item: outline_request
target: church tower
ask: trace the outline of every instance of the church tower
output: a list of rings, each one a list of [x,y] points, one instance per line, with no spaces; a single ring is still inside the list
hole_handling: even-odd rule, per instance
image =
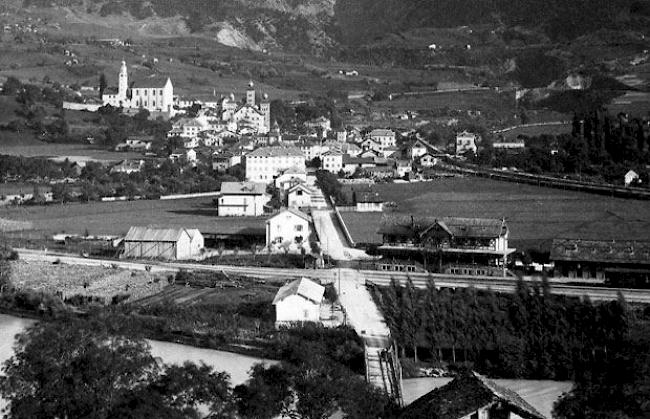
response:
[[[270,103],[268,99],[268,95],[264,93],[263,97],[263,101],[260,104],[260,111],[262,114],[264,118],[264,126],[263,130],[267,132],[271,129],[271,126]]]
[[[125,100],[127,98],[128,82],[128,75],[126,63],[125,61],[122,61],[120,70],[119,74],[118,87],[118,96],[121,100]]]

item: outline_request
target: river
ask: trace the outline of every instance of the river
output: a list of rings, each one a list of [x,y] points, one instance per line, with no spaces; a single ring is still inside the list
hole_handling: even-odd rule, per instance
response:
[[[264,362],[271,363],[276,362],[227,352],[165,342],[149,340],[152,355],[161,358],[165,363],[204,362],[219,371],[224,371],[230,374],[232,386],[246,382],[248,372],[255,363]],[[553,402],[564,392],[570,390],[571,383],[546,380],[494,380],[499,384],[514,390],[541,413],[550,419]],[[26,319],[0,314],[0,363],[11,357],[13,350],[14,337],[35,321]],[[404,380],[403,385],[405,402],[409,403],[428,392],[449,382],[450,378],[416,378]],[[0,412],[5,404],[0,398]]]

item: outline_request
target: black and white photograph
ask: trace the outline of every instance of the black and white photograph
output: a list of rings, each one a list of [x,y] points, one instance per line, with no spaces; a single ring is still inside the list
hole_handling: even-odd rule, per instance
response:
[[[650,0],[0,0],[0,419],[650,419]]]

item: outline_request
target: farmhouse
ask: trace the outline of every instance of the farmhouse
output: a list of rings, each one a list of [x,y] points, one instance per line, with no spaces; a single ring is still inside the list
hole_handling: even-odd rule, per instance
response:
[[[469,371],[461,374],[445,386],[435,389],[416,400],[404,409],[400,415],[399,419],[422,419],[426,418],[447,419],[498,419],[505,418],[544,419],[543,415],[514,392],[499,385],[477,373]]]
[[[114,166],[110,169],[110,173],[120,173],[129,174],[139,172],[141,171],[145,164],[144,160],[124,160],[118,164]]]
[[[204,240],[202,235],[197,229],[171,228],[139,227],[131,227],[128,232],[124,240],[124,258],[135,258],[177,260],[189,259],[199,255],[204,247]]]
[[[555,265],[555,275],[573,278],[586,278],[604,279],[611,281],[635,282],[641,285],[650,285],[650,241],[629,241],[562,239],[555,239],[552,243],[550,259]]]
[[[466,131],[456,134],[456,155],[461,155],[470,152],[476,155],[478,137],[476,134]]]
[[[268,219],[266,223],[266,242],[267,246],[289,242],[299,244],[308,240],[312,230],[311,226],[312,220],[310,216],[295,208],[288,208]]]
[[[392,130],[384,129],[373,129],[369,134],[369,138],[380,145],[381,149],[387,148],[388,147],[392,147],[396,146],[396,138],[395,134]]]
[[[327,203],[323,194],[319,188],[302,183],[299,183],[290,188],[287,194],[287,206],[295,208],[304,208],[308,207],[313,208],[327,208]]]
[[[420,155],[419,162],[420,166],[425,167],[425,168],[432,167],[438,164],[439,160],[438,157],[433,156],[432,154],[428,152],[421,156]]]
[[[216,199],[218,216],[259,216],[263,214],[265,205],[270,201],[271,197],[266,192],[266,184],[253,182],[223,182],[221,186],[221,190],[219,195]]]
[[[324,294],[325,288],[317,283],[306,278],[302,278],[285,285],[279,289],[272,303],[275,307],[276,313],[276,327],[289,326],[293,323],[316,322],[320,322],[320,309]]]

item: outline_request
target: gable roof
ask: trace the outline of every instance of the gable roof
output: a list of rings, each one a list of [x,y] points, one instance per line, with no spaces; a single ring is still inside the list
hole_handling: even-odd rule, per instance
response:
[[[545,419],[543,415],[514,392],[499,385],[475,372],[465,372],[458,376],[448,384],[432,391],[419,398],[404,409],[400,415],[400,419],[460,419],[484,407],[499,403],[506,405],[510,411],[525,419]]]
[[[383,217],[381,225],[378,232],[382,234],[402,236],[421,236],[426,234],[434,228],[438,226],[450,234],[456,237],[479,238],[495,238],[500,236],[508,230],[504,220],[498,219],[467,218],[455,217],[425,217],[402,215],[387,215]]]
[[[262,147],[255,150],[247,155],[246,157],[304,157],[304,153],[300,149],[296,147],[284,147],[279,146],[275,147]]]
[[[623,240],[619,241],[568,239],[554,239],[551,248],[551,260],[566,261],[599,262],[634,264],[641,264],[650,265],[650,241],[637,241]]]
[[[395,136],[395,134],[392,130],[386,129],[374,129],[368,134],[372,137],[373,136]]]
[[[301,278],[285,285],[279,289],[272,303],[274,305],[275,305],[290,296],[297,295],[317,304],[321,302],[323,297],[325,288],[317,283],[306,278]]]
[[[268,223],[272,219],[277,217],[287,212],[288,212],[308,222],[311,222],[312,218],[308,215],[301,211],[295,208],[290,207],[285,209],[281,211],[277,214],[269,218],[270,219],[266,222]],[[301,185],[296,185],[299,186]]]
[[[195,235],[189,233],[186,229],[180,228],[167,228],[143,227],[131,226],[124,240],[126,241],[149,242],[176,242],[185,234],[189,235],[191,240]]]
[[[221,194],[246,195],[262,195],[266,193],[266,184],[257,182],[223,182],[221,185]]]

